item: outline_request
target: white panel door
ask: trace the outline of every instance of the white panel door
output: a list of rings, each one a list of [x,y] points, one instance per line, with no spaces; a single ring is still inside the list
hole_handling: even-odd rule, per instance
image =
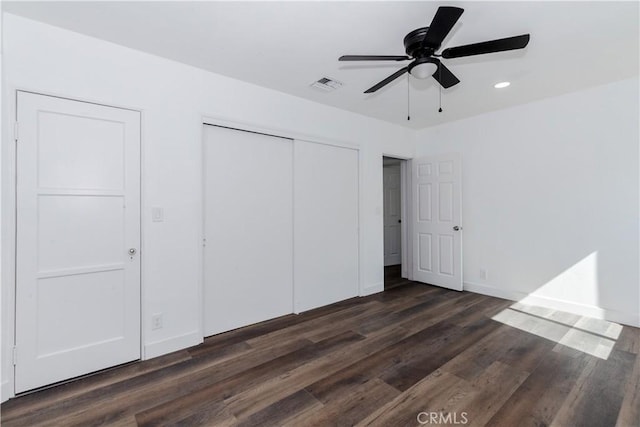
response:
[[[295,254],[294,261],[295,303],[296,313],[357,296],[358,290],[358,154],[356,150],[295,140],[294,163],[295,164],[294,217]]]
[[[291,313],[293,309],[293,142],[288,139],[215,126],[205,125],[204,129],[205,229],[206,243],[204,253],[204,335],[211,335]]]
[[[461,163],[459,154],[449,154],[437,156],[413,159],[413,192],[414,220],[413,237],[414,259],[413,266],[414,280],[456,290],[462,290],[461,202]]]
[[[15,391],[20,392],[137,359],[140,355],[140,261],[138,252],[140,241],[140,116],[138,112],[28,93],[18,92],[19,140],[17,144],[17,247],[16,336],[17,357]]]
[[[387,266],[401,264],[401,180],[400,176],[401,170],[400,164],[383,166],[384,211],[384,265]]]

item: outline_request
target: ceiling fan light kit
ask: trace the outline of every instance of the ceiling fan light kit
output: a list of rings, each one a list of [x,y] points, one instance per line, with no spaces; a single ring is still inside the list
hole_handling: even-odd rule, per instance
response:
[[[390,83],[404,74],[408,73],[415,78],[424,79],[431,76],[440,84],[441,88],[449,88],[459,83],[459,79],[441,62],[439,58],[450,59],[505,51],[521,49],[527,46],[531,35],[527,34],[444,49],[441,53],[436,53],[440,48],[442,43],[462,14],[464,10],[458,7],[440,6],[437,11],[429,27],[419,28],[407,34],[403,41],[407,56],[379,55],[347,55],[339,57],[339,61],[406,61],[411,60],[412,62],[365,91],[365,93],[373,93]]]
[[[439,59],[428,57],[419,59],[409,64],[408,69],[409,74],[414,77],[420,79],[425,79],[432,76],[438,69]]]

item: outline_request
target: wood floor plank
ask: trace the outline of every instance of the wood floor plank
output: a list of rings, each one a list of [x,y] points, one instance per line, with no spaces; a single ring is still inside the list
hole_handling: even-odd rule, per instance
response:
[[[451,323],[448,332],[442,332],[428,338],[406,350],[402,353],[395,365],[384,370],[379,376],[384,381],[402,391],[406,390],[420,380],[434,371],[466,349],[472,346],[485,335],[490,333],[500,326],[489,319],[482,319],[466,327],[460,327]]]
[[[237,421],[221,399],[203,399],[195,404],[190,406],[177,407],[169,402],[165,405],[168,409],[161,411],[157,411],[149,410],[140,412],[135,415],[137,425],[143,427],[175,425],[187,425],[188,421],[194,425],[199,425],[209,423],[213,425],[220,423],[235,424]]]
[[[464,400],[471,396],[473,391],[470,383],[446,372],[437,370],[377,410],[367,417],[356,424],[358,426],[372,426],[401,427],[418,425],[417,417],[422,412],[438,411],[442,408],[454,405],[459,401]]]
[[[379,303],[371,308],[356,315],[346,317],[328,325],[324,328],[316,328],[304,332],[300,335],[314,342],[324,339],[347,330],[353,330],[365,336],[374,331],[393,323],[396,319],[409,317],[409,314],[404,314],[405,310],[410,309],[425,303],[423,301],[410,297],[405,297],[390,301],[386,304]],[[381,323],[376,327],[365,328],[364,325],[378,324]],[[386,319],[382,322],[380,319]]]
[[[590,361],[575,384],[551,425],[556,426],[576,425],[585,426],[596,426],[615,425],[621,408],[627,383],[630,379],[632,374],[636,355],[626,352],[614,350],[607,360],[592,357]]]
[[[112,424],[111,427],[137,427],[138,425],[137,421],[136,421],[135,417],[132,416],[121,420],[117,422]]]
[[[332,395],[330,399],[326,400],[322,406],[322,410],[313,412],[308,415],[303,419],[295,419],[292,423],[286,424],[292,427],[296,427],[302,424],[295,424],[302,422],[305,427],[321,427],[330,425],[335,426],[352,426],[363,419],[383,405],[400,394],[398,390],[378,379],[373,379],[350,389],[348,393],[337,393]]]
[[[624,397],[616,423],[616,427],[625,427],[640,426],[640,355],[636,354],[634,369],[627,382]]]
[[[613,347],[618,350],[629,352],[629,353],[640,354],[640,328],[636,328],[628,326],[624,326],[619,337],[616,340],[616,345]]]
[[[499,362],[495,362],[480,376],[472,383],[473,395],[471,398],[464,401],[458,400],[454,406],[443,408],[443,411],[458,413],[466,412],[466,417],[469,421],[468,426],[485,426],[492,417],[505,403],[517,389],[528,377],[529,373],[517,370],[506,364]]]
[[[571,390],[579,378],[587,363],[587,357],[573,357],[550,351],[537,367],[491,419],[489,420],[488,425],[505,425],[532,426],[550,425]]]
[[[307,418],[307,414],[315,409],[323,408],[323,405],[309,393],[303,389],[292,394],[253,414],[238,424],[238,427],[245,427],[275,425],[285,425],[290,419],[302,417]]]
[[[640,425],[640,330],[544,308],[525,305],[467,292],[460,292],[398,280],[392,290],[362,298],[355,298],[299,314],[282,317],[206,338],[204,344],[147,361],[133,363],[10,400],[0,406],[2,426],[226,426],[253,425],[270,426],[357,425],[394,426],[417,425],[420,412],[442,417],[439,424],[451,424],[466,413],[466,425],[508,426],[521,425],[597,426],[614,425],[624,427]]]
[[[483,372],[503,354],[506,350],[504,343],[512,343],[521,335],[519,330],[502,325],[492,332],[486,335],[473,346],[462,352],[442,366],[442,370],[467,380],[472,381]]]
[[[222,401],[210,401],[197,412],[189,414],[173,422],[163,422],[162,424],[152,423],[148,426],[166,426],[187,427],[198,426],[235,427],[237,424],[237,420],[228,410]]]
[[[326,402],[335,395],[343,394],[345,389],[349,389],[354,385],[359,385],[374,379],[386,370],[397,366],[402,361],[403,357],[407,357],[412,351],[421,351],[416,348],[431,337],[455,330],[460,328],[444,321],[428,327],[416,333],[408,335],[404,338],[396,341],[386,347],[381,347],[367,356],[353,362],[329,376],[324,377],[308,385],[307,389],[322,402]]]
[[[344,321],[375,309],[383,305],[376,301],[369,301],[360,306],[353,306],[331,313],[326,316],[296,323],[296,324],[286,328],[270,332],[247,340],[247,343],[254,348],[269,347],[273,341],[295,338],[306,338],[304,334],[316,334],[320,331],[330,330]]]
[[[441,304],[452,304],[452,299],[460,296],[450,296],[443,294],[430,297],[413,298],[409,304],[402,300],[389,304],[394,308],[398,307],[398,302],[402,303],[400,310],[386,310],[379,312],[374,316],[370,316],[359,322],[356,326],[352,326],[361,334],[366,335],[381,329],[390,324],[404,321],[422,313]]]

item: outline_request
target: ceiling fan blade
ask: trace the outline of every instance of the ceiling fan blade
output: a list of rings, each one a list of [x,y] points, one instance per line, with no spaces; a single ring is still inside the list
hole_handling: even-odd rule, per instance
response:
[[[407,72],[408,68],[409,67],[404,67],[388,77],[381,81],[364,92],[365,93],[372,93],[378,90],[391,82],[402,75]]]
[[[439,48],[443,41],[464,11],[464,9],[455,7],[441,6],[438,9],[431,23],[421,46],[433,48],[435,50]]]
[[[523,35],[517,36],[477,43],[449,48],[445,49],[442,53],[442,58],[456,58],[484,54],[525,48],[530,40],[530,34],[525,34]]]
[[[400,61],[412,59],[407,56],[401,56],[379,55],[344,55],[339,58],[339,61]]]
[[[440,85],[446,89],[455,85],[459,83],[460,81],[445,65],[440,62],[439,61],[437,71],[432,75],[435,80],[439,82]]]

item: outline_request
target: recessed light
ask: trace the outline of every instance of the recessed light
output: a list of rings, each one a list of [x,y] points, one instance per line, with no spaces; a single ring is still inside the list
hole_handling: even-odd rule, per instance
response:
[[[510,82],[506,81],[504,82],[500,82],[495,84],[494,87],[498,89],[505,88],[509,86],[510,84]]]

